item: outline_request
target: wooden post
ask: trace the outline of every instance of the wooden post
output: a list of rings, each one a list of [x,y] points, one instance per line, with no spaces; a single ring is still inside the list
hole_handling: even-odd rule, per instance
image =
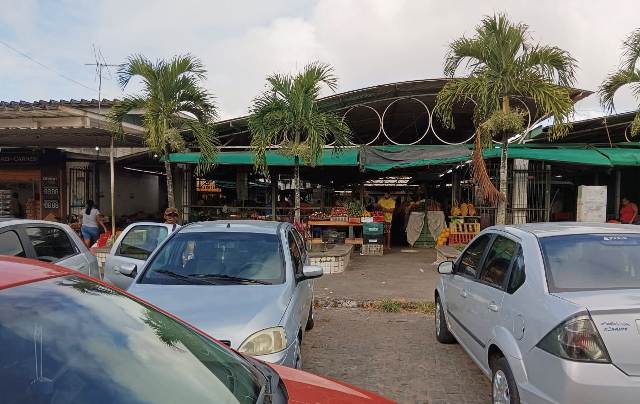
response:
[[[615,175],[614,206],[614,210],[615,218],[619,218],[620,214],[621,198],[621,170],[616,168]]]
[[[116,218],[115,195],[115,180],[114,157],[114,135],[112,135],[110,142],[110,177],[111,199],[111,221],[112,239],[115,243],[116,229]]]

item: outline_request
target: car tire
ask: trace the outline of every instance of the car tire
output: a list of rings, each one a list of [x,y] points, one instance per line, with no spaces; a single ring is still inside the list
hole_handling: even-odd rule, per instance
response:
[[[300,336],[298,338],[294,355],[295,355],[294,361],[294,368],[300,370],[302,370],[303,363],[302,358],[302,340]]]
[[[455,338],[450,332],[447,325],[446,318],[444,314],[444,310],[439,297],[436,297],[435,304],[436,307],[435,312],[435,326],[436,338],[438,342],[445,344],[451,344],[456,342]]]
[[[307,331],[312,330],[314,327],[314,317],[313,302],[310,307],[308,319],[306,324],[305,329]]]
[[[497,404],[520,404],[519,393],[515,379],[506,358],[500,357],[493,362],[492,369],[492,403]]]

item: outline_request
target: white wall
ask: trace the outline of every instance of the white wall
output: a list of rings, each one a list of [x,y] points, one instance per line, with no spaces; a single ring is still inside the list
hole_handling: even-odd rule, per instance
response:
[[[116,215],[119,217],[123,215],[130,215],[140,211],[151,214],[158,215],[160,207],[160,190],[159,181],[164,179],[164,177],[136,172],[122,170],[116,170],[115,176],[116,182]],[[98,203],[100,210],[104,215],[111,216],[110,178],[108,166],[101,165],[100,170],[100,200]],[[163,217],[159,214],[158,219]]]

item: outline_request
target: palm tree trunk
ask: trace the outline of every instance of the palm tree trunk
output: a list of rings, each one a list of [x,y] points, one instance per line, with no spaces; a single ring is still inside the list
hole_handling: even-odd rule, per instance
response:
[[[167,195],[168,207],[172,207],[175,208],[175,204],[173,184],[173,178],[172,173],[171,164],[169,160],[170,155],[168,147],[165,147],[165,169],[166,173],[167,191]]]
[[[506,133],[503,133],[499,176],[499,189],[504,198],[499,199],[496,214],[496,224],[506,224],[506,216],[508,185],[508,139],[510,134]],[[509,112],[510,108],[509,103],[509,98],[504,95],[502,108],[505,113]]]
[[[295,203],[295,210],[294,223],[298,224],[300,221],[300,182],[299,161],[299,157],[295,155],[294,160],[294,174],[295,200],[294,205]]]

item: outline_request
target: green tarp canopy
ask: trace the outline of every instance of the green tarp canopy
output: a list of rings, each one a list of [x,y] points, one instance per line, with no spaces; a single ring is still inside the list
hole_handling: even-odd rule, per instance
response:
[[[318,162],[317,166],[358,166],[358,148],[345,148],[338,152],[331,150],[325,150]],[[250,151],[224,151],[218,153],[211,162],[218,165],[254,165],[255,161],[254,153]],[[267,151],[267,166],[294,166],[294,157],[285,156],[275,151]],[[200,153],[194,152],[192,153],[174,153],[170,154],[170,162],[175,163],[180,163],[197,164],[200,160]]]
[[[359,148],[346,148],[340,151],[326,150],[319,160],[318,166],[361,166],[364,170],[382,172],[394,169],[400,169],[459,163],[471,159],[472,145],[412,145],[410,146],[367,146]],[[515,159],[541,160],[551,162],[584,165],[612,167],[619,166],[640,166],[640,145],[636,143],[624,143],[608,147],[596,147],[588,145],[529,145],[513,144],[509,146],[508,158]],[[218,153],[212,162],[218,165],[253,165],[256,160],[252,151],[224,151]],[[267,151],[267,162],[268,166],[293,166],[294,159],[274,151]],[[198,164],[200,157],[200,153],[172,153],[169,160],[173,163]],[[483,152],[485,159],[500,158],[501,148],[497,146]]]

